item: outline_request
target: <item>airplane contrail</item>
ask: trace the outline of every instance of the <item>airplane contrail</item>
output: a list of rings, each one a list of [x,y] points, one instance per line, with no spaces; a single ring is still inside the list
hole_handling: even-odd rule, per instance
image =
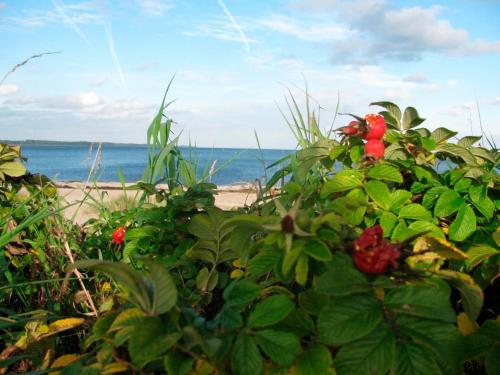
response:
[[[235,19],[229,10],[224,3],[223,0],[217,0],[217,2],[223,10],[226,16],[228,17],[232,24],[239,34],[241,38],[241,42],[245,45],[245,48],[248,55],[250,52],[250,44],[249,40],[238,23],[237,23]]]
[[[126,88],[126,84],[125,80],[120,61],[116,52],[114,40],[112,32],[111,26],[108,22],[104,23],[104,24],[109,50],[115,64],[118,75],[122,84],[124,88]]]
[[[52,0],[52,3],[59,14],[64,20],[80,37],[88,46],[92,46],[91,45],[85,34],[83,32],[73,20],[68,16],[64,10],[63,6],[61,4],[58,0]]]

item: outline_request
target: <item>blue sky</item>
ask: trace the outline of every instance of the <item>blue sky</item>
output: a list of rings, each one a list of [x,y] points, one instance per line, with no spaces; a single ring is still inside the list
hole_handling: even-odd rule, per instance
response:
[[[265,148],[290,148],[296,145],[277,108],[285,106],[284,96],[289,88],[301,101],[305,78],[312,96],[323,108],[321,115],[323,128],[330,127],[338,98],[341,112],[364,114],[373,111],[368,105],[372,101],[391,100],[402,106],[416,106],[429,128],[444,126],[461,131],[461,135],[480,134],[478,104],[484,129],[499,143],[500,133],[500,1],[479,1],[289,0],[250,1],[246,0],[107,0],[85,1],[55,0],[0,0],[0,77],[25,58],[41,52],[62,51],[32,60],[9,76],[0,87],[0,138],[131,142],[144,143],[146,129],[158,106],[170,77],[176,75],[169,97],[176,100],[168,113],[177,121],[176,131],[182,133],[180,141],[211,147],[256,147],[254,128]],[[335,124],[341,126],[350,120],[340,116]]]

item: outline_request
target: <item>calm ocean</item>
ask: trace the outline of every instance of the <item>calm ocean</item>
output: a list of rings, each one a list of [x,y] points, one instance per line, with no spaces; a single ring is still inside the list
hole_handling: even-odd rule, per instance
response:
[[[88,174],[95,156],[96,144],[91,152],[88,145],[80,144],[62,144],[46,145],[24,144],[22,148],[22,154],[28,158],[27,167],[31,173],[42,173],[57,181],[86,181]],[[205,165],[209,166],[217,159],[216,167],[221,166],[228,161],[234,159],[212,178],[212,182],[221,185],[228,185],[249,182],[254,182],[256,178],[261,178],[264,174],[262,164],[258,159],[261,151],[254,149],[208,148],[196,148],[195,153],[202,172]],[[101,166],[97,174],[98,180],[102,182],[119,181],[117,167],[121,168],[127,182],[134,182],[141,178],[147,161],[147,145],[123,145],[103,144]],[[289,154],[292,150],[261,150],[267,165]],[[185,158],[189,158],[189,149],[180,147]]]

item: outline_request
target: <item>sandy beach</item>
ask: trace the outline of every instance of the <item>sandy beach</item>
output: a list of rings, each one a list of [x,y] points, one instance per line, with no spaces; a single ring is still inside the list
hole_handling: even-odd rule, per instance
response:
[[[68,204],[79,202],[86,198],[82,205],[76,204],[69,207],[64,211],[65,215],[68,219],[74,219],[79,225],[90,219],[98,216],[98,212],[95,206],[101,201],[109,206],[118,205],[123,202],[132,200],[138,192],[137,190],[123,190],[122,184],[115,182],[107,182],[99,183],[95,186],[86,186],[81,182],[60,182],[56,184],[59,195],[64,198]],[[250,204],[254,202],[256,198],[256,191],[254,185],[248,184],[246,185],[224,186],[220,186],[215,197],[215,202],[216,206],[222,209],[228,210]],[[133,184],[125,184],[129,187]],[[166,186],[160,186],[160,188],[166,188]]]

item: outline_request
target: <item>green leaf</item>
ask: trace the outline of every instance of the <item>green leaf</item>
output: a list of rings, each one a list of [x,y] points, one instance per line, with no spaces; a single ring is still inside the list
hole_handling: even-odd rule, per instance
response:
[[[447,291],[433,284],[408,284],[388,291],[384,301],[387,307],[399,313],[439,320],[446,322],[455,322],[455,313],[451,306],[449,299],[449,288]]]
[[[476,216],[472,208],[467,204],[463,204],[460,208],[454,220],[450,225],[448,234],[450,239],[456,241],[463,241],[473,233],[476,229]]]
[[[162,314],[171,310],[177,303],[177,298],[178,296],[175,284],[166,267],[159,263],[149,259],[143,259],[144,264],[149,268],[153,289],[153,299],[152,312],[156,314]]]
[[[422,345],[428,353],[441,368],[443,373],[447,375],[461,375],[463,370],[463,362],[465,358],[465,342],[464,337],[459,331],[456,325],[439,321],[404,315],[399,315],[396,319],[399,334],[406,339],[410,338],[417,344]]]
[[[295,267],[295,279],[298,284],[302,286],[306,285],[309,268],[309,259],[305,254],[301,254],[298,259],[297,263]]]
[[[365,276],[355,268],[350,257],[345,254],[337,252],[333,256],[333,261],[326,266],[326,271],[317,278],[316,289],[318,292],[336,296],[346,296],[352,294],[367,292],[371,289],[371,287]]]
[[[136,326],[129,339],[128,350],[133,363],[142,368],[148,363],[158,358],[167,351],[179,340],[182,335],[180,332],[172,333],[167,333],[161,320],[157,317],[144,317],[141,324]]]
[[[492,256],[500,253],[497,249],[486,245],[478,245],[470,248],[467,252],[468,258],[465,263],[468,270],[472,269],[485,260]]]
[[[349,375],[353,374],[366,375],[384,375],[392,366],[394,359],[396,344],[395,336],[389,327],[384,323],[379,325],[376,329],[366,336],[360,339],[342,346],[336,356],[334,361],[335,367],[339,375]]]
[[[403,183],[403,178],[401,174],[398,169],[390,165],[384,164],[378,164],[373,167],[369,169],[368,174],[369,177],[375,179],[395,182],[398,183]]]
[[[218,321],[221,327],[225,329],[235,329],[243,327],[243,320],[240,313],[239,309],[235,307],[231,307],[227,308],[225,306],[217,316]]]
[[[306,242],[304,248],[304,252],[309,256],[315,259],[324,262],[329,262],[332,258],[332,254],[330,250],[326,244],[322,241],[318,239],[313,239]]]
[[[380,181],[370,180],[365,185],[365,189],[367,193],[374,202],[378,205],[386,210],[389,210],[390,204],[390,198],[391,196],[388,188],[386,184]]]
[[[421,205],[416,203],[412,203],[402,207],[399,213],[399,218],[407,219],[422,220],[431,220],[432,216],[430,212]]]
[[[129,300],[142,309],[147,312],[151,312],[153,303],[149,294],[150,287],[140,273],[127,264],[116,262],[93,260],[83,260],[75,262],[75,267],[82,268],[103,272],[110,276],[118,283],[124,286],[129,292]]]
[[[403,129],[410,129],[415,127],[421,124],[421,123],[425,121],[425,119],[419,117],[419,115],[416,109],[412,107],[407,107],[404,112],[403,117]]]
[[[382,319],[382,309],[377,299],[371,295],[367,294],[358,294],[344,297],[338,297],[328,305],[322,309],[319,316],[317,329],[318,333],[318,339],[322,342],[329,345],[337,345],[347,343],[363,337],[375,329]]]
[[[422,201],[422,205],[427,209],[431,209],[434,203],[444,192],[449,190],[447,187],[443,186],[435,186],[437,187],[433,187],[426,192],[423,197]]]
[[[298,300],[300,308],[309,314],[313,316],[317,316],[323,307],[328,303],[329,299],[328,295],[318,292],[311,288],[299,294]]]
[[[397,105],[391,102],[385,101],[378,102],[374,102],[370,103],[370,106],[374,105],[384,107],[387,111],[386,113],[382,112],[381,113],[385,118],[388,125],[396,129],[400,129],[401,111]]]
[[[487,196],[488,189],[486,185],[479,185],[473,184],[469,189],[469,196],[471,201],[478,211],[485,216],[488,220],[492,219],[495,212],[495,205],[491,199]]]
[[[254,341],[251,336],[245,333],[240,333],[234,343],[231,355],[231,362],[233,373],[237,375],[254,375],[262,373],[263,362],[262,357],[255,342]]]
[[[415,253],[427,252],[430,251],[435,253],[446,259],[450,259],[463,260],[467,259],[468,255],[463,252],[445,239],[443,238],[435,237],[431,235],[425,235],[420,237],[415,241],[413,249]],[[426,221],[421,223],[427,223]]]
[[[280,294],[269,297],[256,305],[254,311],[251,312],[248,321],[247,326],[251,328],[257,328],[269,326],[277,323],[285,318],[294,309],[294,305],[288,296]]]
[[[256,342],[263,352],[276,363],[281,366],[286,366],[291,364],[300,350],[300,345],[299,340],[296,335],[292,333],[269,329],[267,330],[257,331],[255,335]]]
[[[226,302],[226,306],[240,306],[247,305],[259,296],[261,290],[260,286],[256,283],[245,280],[241,280],[233,282],[225,289],[223,293],[223,297]]]
[[[197,288],[204,292],[211,291],[216,287],[218,280],[218,272],[211,272],[205,267],[198,272],[198,273],[195,280]]]
[[[194,359],[177,352],[171,352],[165,357],[164,362],[164,367],[168,375],[187,375],[191,370],[193,365]]]
[[[481,287],[477,285],[472,277],[464,273],[448,270],[439,270],[438,274],[445,279],[455,288],[460,292],[462,304],[465,311],[474,322],[477,319],[482,309],[484,297]]]
[[[434,216],[443,218],[449,216],[457,211],[461,206],[464,202],[464,200],[456,191],[448,189],[449,190],[443,191],[437,200],[434,209]]]
[[[460,146],[467,148],[478,142],[480,139],[481,141],[482,136],[465,136],[459,140],[457,144]]]
[[[500,344],[496,344],[498,345],[493,346],[486,356],[485,362],[486,370],[488,375],[500,374]]]
[[[413,221],[408,227],[408,228],[411,232],[418,233],[429,234],[433,236],[444,240],[445,239],[445,235],[441,228],[431,222],[427,221]]]
[[[397,213],[398,213],[400,208],[410,201],[412,195],[410,191],[399,189],[391,193],[389,207],[392,212]]]
[[[463,147],[454,144],[446,143],[445,144],[441,144],[436,147],[436,151],[444,153],[452,156],[461,158],[464,162],[470,166],[476,165],[476,160],[473,154],[467,149]]]
[[[458,133],[442,127],[435,129],[431,134],[431,138],[437,143],[441,143],[458,134]]]
[[[311,375],[328,374],[328,370],[332,364],[331,354],[327,347],[319,344],[315,344],[302,353],[297,359],[295,368],[297,375]]]
[[[386,237],[390,235],[398,220],[396,216],[392,213],[390,212],[383,212],[380,218],[380,224]]]
[[[324,184],[321,190],[321,197],[323,198],[333,193],[349,190],[362,186],[363,182],[363,176],[360,171],[349,169],[348,169],[338,172],[329,180]]]
[[[392,369],[391,374],[404,375],[444,375],[430,353],[421,346],[413,343],[406,343],[398,343],[396,350],[395,362]]]

